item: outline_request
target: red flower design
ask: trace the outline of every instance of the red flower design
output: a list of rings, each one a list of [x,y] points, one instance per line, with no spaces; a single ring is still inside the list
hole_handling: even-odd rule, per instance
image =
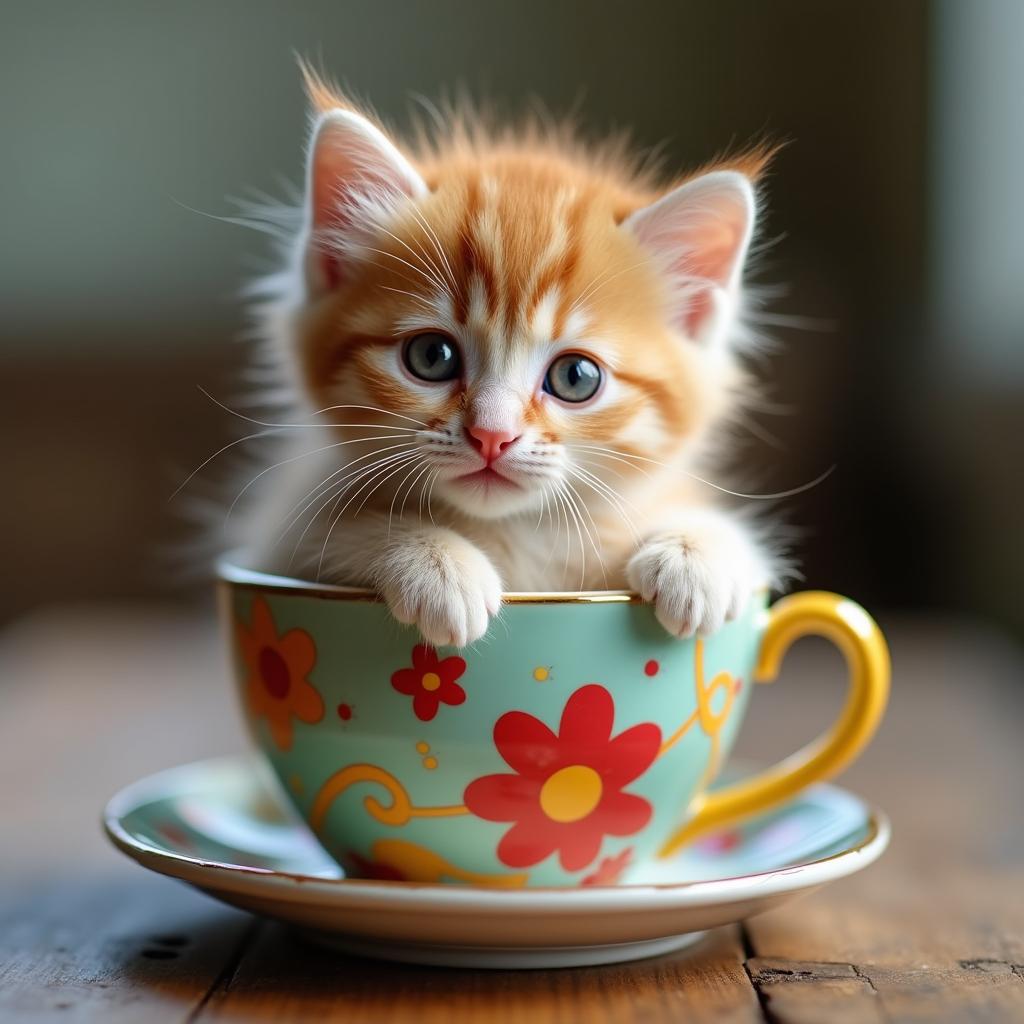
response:
[[[615,856],[603,858],[595,871],[591,874],[583,878],[580,884],[584,886],[603,886],[616,884],[630,863],[633,851],[633,847],[628,847]]]
[[[439,661],[435,649],[423,643],[414,647],[412,651],[412,668],[404,668],[395,672],[391,678],[392,687],[400,693],[413,697],[413,711],[420,721],[431,721],[436,715],[440,704],[461,705],[466,699],[465,691],[455,681],[466,671],[465,659],[454,655]]]
[[[464,801],[470,812],[488,821],[515,822],[498,843],[497,856],[506,866],[518,868],[535,865],[556,851],[565,871],[581,870],[597,857],[604,835],[627,836],[646,826],[653,809],[641,796],[622,792],[622,788],[642,775],[656,758],[661,744],[661,730],[653,723],[637,724],[613,738],[614,702],[608,690],[593,683],[574,692],[565,705],[557,736],[542,722],[525,712],[511,711],[501,716],[494,726],[494,741],[499,753],[516,774],[494,774],[474,780],[465,790]]]
[[[353,866],[352,877],[363,879],[387,881],[406,881],[405,876],[400,871],[389,864],[376,860],[368,859],[353,851],[349,851],[342,860]]]

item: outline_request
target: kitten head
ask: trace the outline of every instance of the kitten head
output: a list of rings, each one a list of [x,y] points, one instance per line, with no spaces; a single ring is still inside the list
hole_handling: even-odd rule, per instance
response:
[[[362,407],[360,422],[379,424],[378,435],[411,427],[417,432],[397,437],[392,485],[430,486],[432,497],[473,516],[492,519],[533,510],[569,485],[599,489],[695,453],[736,392],[738,373],[731,353],[740,331],[741,278],[756,219],[754,180],[769,156],[762,151],[661,189],[625,161],[534,132],[493,138],[455,123],[443,138],[404,152],[376,122],[319,82],[310,80],[315,116],[309,149],[305,218],[299,253],[301,284],[294,297],[292,341],[307,399],[341,424],[352,421],[351,407]]]

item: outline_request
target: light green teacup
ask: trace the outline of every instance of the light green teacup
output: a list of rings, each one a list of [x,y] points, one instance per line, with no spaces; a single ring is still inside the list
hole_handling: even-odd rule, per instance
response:
[[[467,650],[431,649],[370,593],[255,574],[225,564],[221,571],[225,616],[243,709],[254,736],[290,798],[326,848],[351,875],[371,878],[505,887],[609,884],[628,879],[630,869],[671,852],[705,831],[780,803],[807,786],[837,773],[859,753],[878,726],[887,697],[890,662],[881,632],[862,608],[847,599],[818,591],[792,595],[768,609],[765,593],[755,594],[744,616],[710,637],[682,640],[668,636],[650,608],[630,593],[510,594],[485,638]],[[732,747],[754,684],[774,678],[785,651],[796,638],[812,633],[831,637],[848,659],[851,683],[846,707],[827,735],[773,768],[707,796],[707,790]]]

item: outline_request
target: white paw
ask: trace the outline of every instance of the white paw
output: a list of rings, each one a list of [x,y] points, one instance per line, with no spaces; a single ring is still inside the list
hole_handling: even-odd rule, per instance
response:
[[[480,638],[487,630],[490,618],[500,609],[502,582],[488,558],[472,544],[448,530],[411,538],[390,550],[379,565],[378,588],[396,619],[404,623],[416,625],[425,639],[434,646],[464,646]]]
[[[629,585],[641,594],[644,600],[654,604],[658,620],[671,634],[682,637],[712,634],[743,611],[755,588],[766,581],[758,561],[743,535],[730,526],[718,530],[702,524],[702,528],[659,537],[644,544],[626,566]]]

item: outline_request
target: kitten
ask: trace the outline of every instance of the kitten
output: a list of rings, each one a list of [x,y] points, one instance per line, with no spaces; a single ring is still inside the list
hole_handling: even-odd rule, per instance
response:
[[[593,151],[541,129],[494,136],[457,119],[435,138],[403,151],[382,127],[310,72],[306,73],[314,115],[302,218],[283,271],[265,283],[259,324],[284,380],[297,396],[287,450],[264,484],[244,537],[257,569],[377,589],[399,621],[414,624],[431,644],[464,646],[483,636],[505,590],[635,588],[672,634],[710,633],[740,613],[754,590],[773,581],[777,560],[737,516],[715,506],[715,493],[692,470],[723,436],[723,425],[752,386],[736,354],[744,338],[742,277],[757,214],[755,183],[770,155],[762,149],[662,188],[613,148]]]

